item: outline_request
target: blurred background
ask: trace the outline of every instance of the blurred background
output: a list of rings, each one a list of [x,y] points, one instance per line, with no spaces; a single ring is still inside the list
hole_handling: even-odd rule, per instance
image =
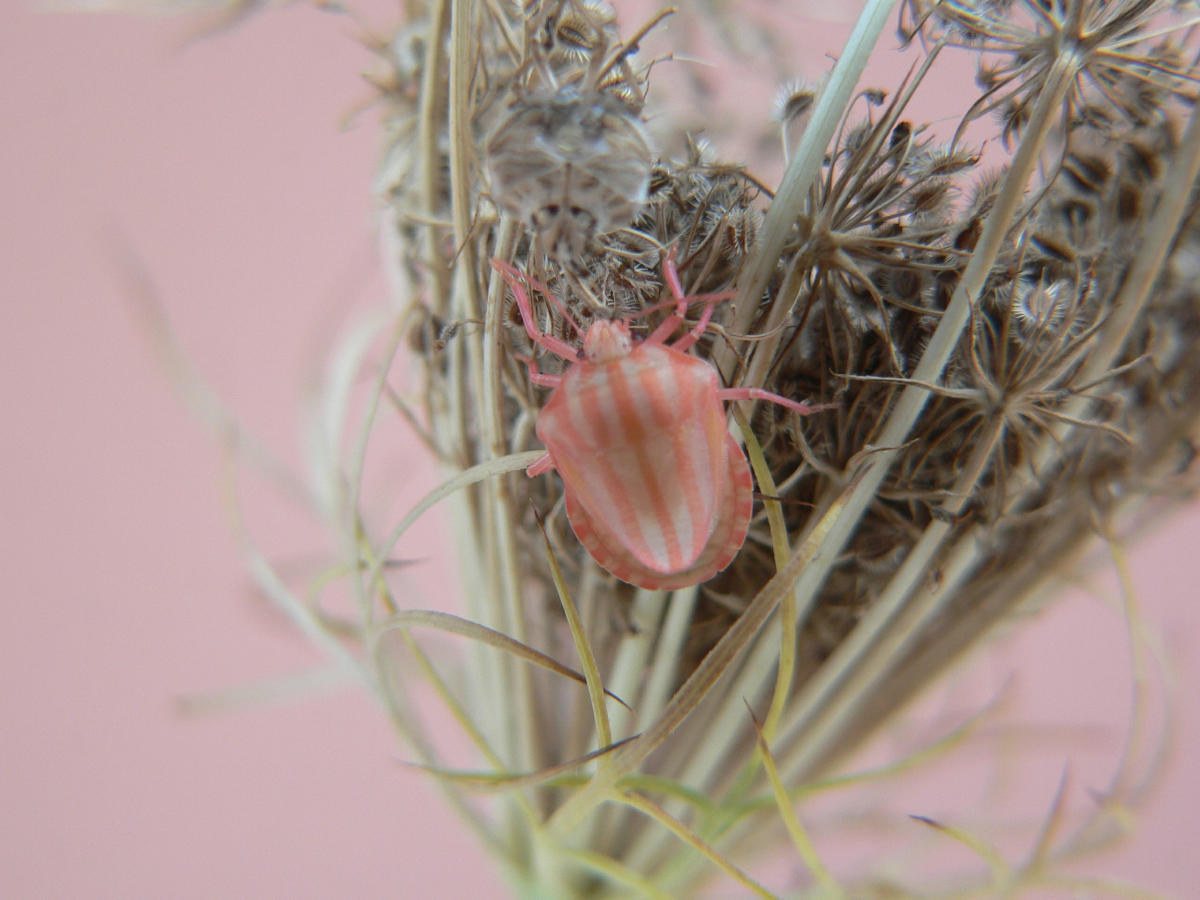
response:
[[[185,20],[37,13],[25,2],[0,5],[0,401],[5,424],[0,450],[0,568],[7,588],[0,614],[0,889],[6,897],[290,897],[503,898],[503,881],[424,776],[399,764],[407,757],[379,709],[356,687],[324,684],[290,700],[185,716],[179,700],[318,669],[322,658],[253,589],[240,556],[227,495],[228,454],[173,387],[144,299],[156,296],[184,353],[231,413],[283,462],[299,468],[299,411],[305,389],[349,311],[380,302],[386,293],[376,263],[371,180],[379,146],[363,73],[372,63],[349,19],[298,7],[256,16],[235,28],[202,39]],[[1132,675],[1111,566],[1100,553],[1088,579],[973,664],[974,689],[958,683],[927,703],[940,713],[1004,691],[1011,752],[1032,764],[1006,786],[988,775],[988,792],[1021,789],[1047,810],[1065,770],[1076,806],[1107,787],[1128,719]],[[1170,754],[1132,838],[1087,870],[1182,898],[1200,892],[1200,859],[1194,851],[1200,779],[1192,763],[1200,749],[1200,591],[1200,506],[1194,501],[1169,521],[1157,522],[1131,550],[1133,584],[1173,683]],[[242,477],[248,527],[274,559],[299,564],[323,549],[321,532],[257,479]],[[402,550],[413,565],[413,606],[440,603],[452,557],[435,527],[411,533]],[[896,797],[900,812],[938,817],[963,801],[963,782],[943,762]],[[413,499],[437,483],[434,469],[415,440],[394,462],[411,472]],[[1147,730],[1160,728],[1162,678],[1150,678]],[[854,836],[835,830],[817,845],[851,859]],[[820,75],[828,61],[816,53],[797,63],[797,74]],[[386,26],[394,6],[359,3]]]

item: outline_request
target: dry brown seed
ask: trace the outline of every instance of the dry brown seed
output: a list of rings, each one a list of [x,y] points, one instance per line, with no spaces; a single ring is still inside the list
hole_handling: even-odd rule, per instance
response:
[[[1099,193],[1108,181],[1111,175],[1111,169],[1106,160],[1099,156],[1075,152],[1068,155],[1063,163],[1063,171],[1078,190],[1090,193]]]
[[[1063,240],[1055,236],[1043,232],[1031,234],[1030,239],[1031,243],[1047,256],[1062,262],[1070,264],[1076,261],[1077,255],[1073,249]]]
[[[1152,147],[1141,141],[1130,141],[1122,146],[1122,155],[1128,171],[1136,178],[1145,182],[1153,181],[1160,176],[1162,168],[1162,155]]]
[[[812,108],[815,102],[817,91],[811,84],[801,81],[786,83],[777,93],[773,106],[773,118],[777,121],[784,123],[789,123],[807,114]]]
[[[1065,280],[1058,280],[1048,283],[1022,276],[1013,287],[1009,308],[1014,318],[1023,325],[1039,328],[1055,325],[1063,319],[1075,299],[1074,284]]]
[[[1121,184],[1116,192],[1115,203],[1115,213],[1118,221],[1125,223],[1132,222],[1140,217],[1143,207],[1141,188],[1130,184]]]

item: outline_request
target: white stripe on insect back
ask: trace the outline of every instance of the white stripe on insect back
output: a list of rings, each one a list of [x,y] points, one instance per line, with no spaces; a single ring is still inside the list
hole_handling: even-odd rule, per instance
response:
[[[665,515],[669,516],[679,537],[683,555],[678,561],[680,566],[692,565],[703,550],[711,533],[714,511],[713,494],[702,487],[713,483],[713,461],[704,426],[705,407],[702,386],[693,375],[699,370],[689,365],[681,369],[677,363],[691,358],[655,347],[660,357],[676,356],[675,360],[655,360],[652,355],[642,370],[640,379],[648,396],[657,399],[658,409],[649,411],[659,419],[666,444],[660,450],[660,467],[670,480]]]
[[[619,376],[611,379],[614,399],[622,413],[628,439],[636,454],[636,468],[646,489],[636,506],[642,531],[646,539],[643,562],[661,571],[672,571],[692,562],[692,527],[685,503],[677,502],[686,491],[672,457],[671,423],[676,420],[674,407],[679,399],[676,391],[665,390],[657,377],[659,368],[651,353],[635,352],[619,360]]]
[[[703,550],[712,534],[727,476],[725,416],[720,406],[711,401],[716,376],[710,366],[684,354],[664,348],[653,348],[657,356],[670,358],[656,360],[652,358],[644,369],[642,377],[648,391],[655,391],[663,398],[662,421],[671,423],[671,427],[663,429],[670,446],[666,452],[670,472],[675,481],[669,511],[680,533],[689,536],[686,545],[690,550],[683,564],[692,565]]]
[[[686,535],[682,546],[693,548],[692,558],[684,563],[690,564],[709,538],[715,514],[715,494],[703,488],[723,476],[723,469],[713,457],[711,442],[707,437],[703,426],[705,413],[703,392],[698,395],[696,381],[692,378],[681,378],[677,370],[664,364],[645,368],[643,379],[653,378],[661,395],[670,399],[674,394],[676,414],[685,413],[681,426],[671,429],[669,435],[672,467],[679,480],[679,494],[671,505],[671,512],[681,536]],[[696,528],[705,524],[710,526],[704,533],[696,534]]]
[[[588,469],[562,473],[577,484],[580,494],[586,497],[591,516],[612,528],[641,537],[641,522],[634,508],[632,489],[640,486],[630,483],[630,477],[619,464],[621,454],[614,449],[620,447],[622,431],[613,408],[608,365],[597,365],[580,372],[580,381],[586,380],[588,388],[561,392],[570,427],[556,430],[554,439],[571,447],[572,452],[563,455],[572,462],[588,460]],[[595,453],[595,448],[610,448],[613,452]]]
[[[678,541],[672,529],[664,528],[659,510],[663,502],[663,485],[656,475],[645,436],[648,429],[661,429],[663,424],[645,420],[642,413],[644,405],[637,396],[637,360],[630,356],[625,356],[605,366],[604,377],[606,386],[604,402],[600,403],[613,447],[618,448],[612,455],[612,486],[631,498],[630,508],[637,526],[627,546],[640,561],[654,569],[669,570],[679,555]]]

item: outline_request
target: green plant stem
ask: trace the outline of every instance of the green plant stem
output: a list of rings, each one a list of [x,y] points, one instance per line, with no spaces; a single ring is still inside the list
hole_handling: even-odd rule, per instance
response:
[[[841,503],[835,503],[825,513],[812,531],[797,547],[787,565],[770,580],[708,654],[666,705],[661,716],[649,729],[614,752],[611,769],[605,773],[599,773],[567,800],[551,817],[548,827],[559,833],[572,833],[593,809],[601,803],[614,798],[614,789],[620,778],[635,771],[637,766],[675,731],[721,678],[729,666],[746,647],[770,617],[799,572],[811,563],[816,548],[841,511]]]

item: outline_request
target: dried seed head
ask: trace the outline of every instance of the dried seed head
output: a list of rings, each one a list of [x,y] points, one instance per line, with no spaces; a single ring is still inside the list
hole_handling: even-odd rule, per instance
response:
[[[609,94],[564,88],[552,93],[534,94],[515,103],[488,140],[487,157],[492,196],[496,203],[535,229],[542,248],[562,262],[578,257],[594,235],[628,224],[646,197],[653,157],[641,123],[633,110]]]
[[[911,214],[915,216],[932,213],[945,208],[948,202],[953,186],[951,180],[944,178],[930,178],[916,185],[910,195],[909,200]]]
[[[861,91],[861,96],[866,100],[869,105],[876,106],[882,106],[887,100],[888,93],[885,89],[879,88],[868,88]]]
[[[785,84],[777,93],[773,104],[772,117],[777,121],[786,125],[791,124],[803,118],[811,111],[817,96],[817,90],[815,86],[805,81],[793,81]]]
[[[415,101],[426,63],[426,46],[429,24],[423,19],[419,19],[398,29],[389,41],[377,47],[377,51],[386,62],[388,69],[384,74],[368,75],[368,79],[378,87],[383,95],[394,102],[402,99],[409,102]]]
[[[1123,169],[1137,181],[1144,183],[1156,180],[1161,174],[1163,166],[1163,157],[1162,152],[1144,140],[1132,140],[1122,145],[1122,155]]]
[[[912,123],[907,121],[901,121],[896,124],[889,136],[889,149],[893,151],[901,150],[906,152],[911,143],[914,131]]]
[[[547,15],[540,36],[542,49],[547,53],[552,67],[586,65],[596,53],[602,52],[616,37],[616,20],[615,11],[607,5],[593,2],[582,2],[563,8],[557,16]]]
[[[1023,275],[1010,287],[1008,307],[1013,319],[1021,326],[1035,330],[1040,330],[1060,324],[1075,304],[1077,292],[1073,283],[1063,278],[1049,283]]]
[[[1122,223],[1133,223],[1141,217],[1144,206],[1140,187],[1122,183],[1116,190],[1114,201],[1114,212],[1118,221]]]
[[[721,249],[739,259],[748,255],[756,242],[763,217],[760,211],[751,207],[739,206],[729,210],[717,220],[715,229]]]
[[[878,284],[888,298],[898,300],[913,305],[920,305],[928,280],[926,271],[916,267],[899,265],[883,267]]]
[[[1084,193],[1099,194],[1108,182],[1113,172],[1107,161],[1100,155],[1075,152],[1068,155],[1063,163],[1062,170],[1076,189]]]
[[[1077,254],[1067,241],[1059,236],[1043,232],[1037,232],[1030,235],[1030,242],[1032,246],[1049,258],[1064,264],[1073,265],[1077,259]]]

